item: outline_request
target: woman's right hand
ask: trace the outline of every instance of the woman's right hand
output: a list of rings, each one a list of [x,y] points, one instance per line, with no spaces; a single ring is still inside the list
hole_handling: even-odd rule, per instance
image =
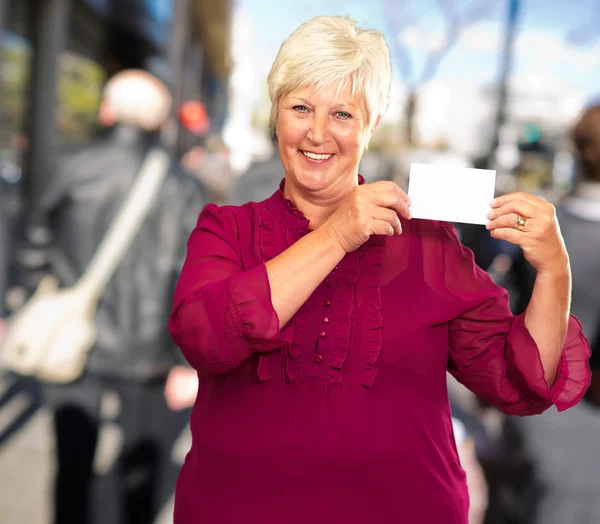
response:
[[[321,227],[348,253],[357,249],[373,235],[383,235],[390,236],[402,234],[402,229],[399,216],[410,219],[410,200],[407,194],[392,181],[380,181],[357,186]]]

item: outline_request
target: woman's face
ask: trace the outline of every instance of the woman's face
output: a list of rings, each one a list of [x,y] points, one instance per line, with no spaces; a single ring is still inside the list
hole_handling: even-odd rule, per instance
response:
[[[287,178],[294,186],[303,188],[309,191],[320,191],[331,186],[340,188],[348,184],[356,185],[359,163],[372,131],[366,132],[367,118],[364,99],[352,97],[350,85],[336,95],[337,85],[333,84],[318,91],[309,86],[291,92],[280,99],[278,110],[277,132],[280,154]]]

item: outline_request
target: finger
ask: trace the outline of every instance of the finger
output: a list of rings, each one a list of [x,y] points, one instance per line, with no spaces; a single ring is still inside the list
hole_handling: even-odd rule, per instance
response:
[[[522,232],[515,229],[511,227],[512,228],[500,228],[492,230],[490,233],[493,238],[500,240],[504,240],[509,242],[520,246],[526,237]]]
[[[503,215],[497,218],[486,224],[486,228],[491,231],[501,228],[514,228],[519,214],[513,213],[508,213],[510,214]],[[527,219],[524,228],[520,232],[526,232],[531,231],[531,224],[530,219]]]
[[[373,218],[377,220],[386,221],[393,227],[395,234],[400,235],[402,232],[402,228],[399,217],[395,211],[391,209],[375,206],[373,213]]]
[[[494,208],[498,208],[503,206],[510,202],[515,200],[519,200],[527,202],[531,205],[536,206],[541,206],[545,201],[535,196],[528,193],[522,192],[516,192],[503,195],[492,200],[490,207]]]
[[[399,193],[401,197],[406,203],[409,207],[412,205],[412,201],[409,196],[406,192],[399,188],[398,189]]]
[[[371,234],[377,235],[388,236],[393,236],[395,232],[394,229],[390,223],[384,220],[378,220],[374,219],[372,225],[371,230]]]
[[[539,212],[538,208],[525,200],[517,199],[509,201],[500,207],[493,209],[489,212],[488,217],[492,220],[504,215],[516,214],[528,218],[535,217]]]
[[[399,215],[407,219],[413,218],[412,217],[409,206],[405,200],[403,200],[399,194],[395,192],[378,192],[380,193],[375,193],[372,201],[375,205],[386,208],[392,209]]]
[[[409,205],[411,204],[411,200],[409,196],[395,183],[391,181],[379,181],[370,184],[375,192],[381,193],[382,192],[387,192],[394,193],[398,195]]]

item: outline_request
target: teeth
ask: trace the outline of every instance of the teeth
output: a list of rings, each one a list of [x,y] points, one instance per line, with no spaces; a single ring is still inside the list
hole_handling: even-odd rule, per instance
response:
[[[307,156],[308,158],[316,160],[325,160],[331,157],[333,155],[329,154],[317,154],[304,151],[303,150],[303,154]]]

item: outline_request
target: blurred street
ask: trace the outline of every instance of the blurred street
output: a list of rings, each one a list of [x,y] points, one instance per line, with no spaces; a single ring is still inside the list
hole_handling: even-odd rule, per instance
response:
[[[11,480],[4,482],[0,494],[0,522],[7,524],[20,524],[24,523],[39,524],[50,522],[49,491],[49,484],[52,468],[52,433],[49,427],[51,420],[47,409],[39,409],[33,416],[26,426],[11,437],[0,448],[0,478]],[[24,392],[18,393],[0,409],[0,425],[3,431],[28,404],[28,398]],[[0,379],[0,397],[3,399],[14,383],[11,377],[3,376]]]
[[[0,478],[5,480],[0,491],[0,523],[5,524],[48,524],[51,520],[50,484],[54,466],[53,461],[53,433],[51,429],[51,417],[48,409],[38,404],[35,393],[30,389],[24,388],[14,393],[15,379],[1,374],[0,379],[0,465]],[[96,467],[101,469],[106,467],[111,458],[116,456],[118,445],[118,433],[104,430],[101,434],[96,463]],[[35,411],[22,428],[4,440],[7,428],[17,420],[21,414],[26,413],[30,405]],[[176,444],[172,456],[177,463],[182,461],[189,445],[188,433],[185,433]],[[172,524],[172,500],[163,509],[155,524]]]

